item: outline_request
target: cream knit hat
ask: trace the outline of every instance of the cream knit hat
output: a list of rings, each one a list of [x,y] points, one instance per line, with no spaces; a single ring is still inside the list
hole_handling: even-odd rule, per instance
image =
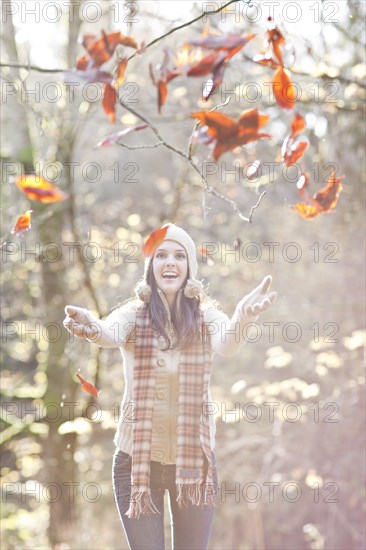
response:
[[[187,254],[188,260],[188,279],[184,291],[184,295],[189,298],[193,298],[199,295],[202,291],[202,282],[196,279],[197,269],[198,267],[196,253],[196,248],[193,240],[185,230],[173,224],[169,223],[162,227],[169,226],[164,240],[171,240],[176,242],[184,248]],[[145,264],[143,280],[139,282],[135,289],[137,297],[146,303],[150,301],[151,293],[152,291],[150,286],[147,282],[147,277],[149,269],[153,256],[145,258]]]

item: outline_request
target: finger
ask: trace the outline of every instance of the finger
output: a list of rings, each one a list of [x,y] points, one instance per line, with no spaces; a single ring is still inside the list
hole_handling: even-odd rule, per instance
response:
[[[247,306],[244,311],[244,312],[246,316],[254,315],[254,312],[252,306]]]
[[[74,324],[73,329],[73,334],[81,338],[85,338],[86,337],[86,333],[85,326],[80,324]]]
[[[263,279],[262,284],[262,291],[263,293],[267,293],[270,287],[272,280],[272,279],[271,275],[268,275]]]
[[[69,305],[68,304],[65,308],[65,314],[72,318],[76,316],[77,314],[77,308],[73,306]]]
[[[278,293],[277,292],[273,292],[271,293],[266,297],[270,300],[271,303],[274,303],[278,296]]]
[[[254,314],[257,315],[261,312],[261,305],[257,303],[253,307]]]
[[[68,316],[64,319],[63,324],[65,327],[65,328],[69,329],[69,325],[70,327],[74,322],[72,318]]]
[[[65,328],[72,334],[78,336],[82,336],[83,334],[84,326],[76,323],[70,318],[66,318],[63,323]]]

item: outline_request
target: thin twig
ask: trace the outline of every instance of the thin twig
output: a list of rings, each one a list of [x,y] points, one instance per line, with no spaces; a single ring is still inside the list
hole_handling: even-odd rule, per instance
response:
[[[160,141],[155,144],[151,145],[132,146],[125,145],[127,144],[119,143],[117,142],[118,145],[122,147],[126,148],[130,150],[143,149],[147,149],[156,148],[159,146],[164,144],[164,142],[162,141]]]
[[[154,39],[143,47],[142,52],[140,51],[134,52],[129,58],[128,56],[128,61],[143,52],[147,49],[173,33],[186,27],[194,23],[202,18],[203,16],[212,15],[220,12],[233,3],[240,1],[241,0],[230,0],[228,3],[224,4],[219,8],[215,10],[205,12],[197,17],[172,29],[166,33]],[[244,2],[249,5],[251,0]]]
[[[253,222],[252,221],[252,218],[253,212],[259,205],[263,197],[266,193],[266,191],[263,191],[259,197],[259,198],[256,204],[251,208],[249,216],[249,223]]]

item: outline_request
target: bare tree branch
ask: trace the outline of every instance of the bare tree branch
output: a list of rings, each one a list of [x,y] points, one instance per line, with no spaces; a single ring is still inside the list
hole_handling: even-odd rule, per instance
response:
[[[189,151],[186,153],[166,141],[161,135],[159,131],[145,116],[141,114],[120,99],[119,103],[137,117],[148,125],[155,134],[163,146],[185,159],[200,177],[204,184],[202,192],[211,194],[230,205],[239,217],[244,221],[250,223],[252,222],[253,210],[258,207],[259,203],[265,192],[261,196],[259,201],[251,209],[249,217],[246,217],[242,212],[235,201],[222,193],[212,186],[199,168],[189,155]],[[197,184],[193,183],[191,184],[197,186]]]
[[[230,5],[237,2],[242,0],[231,0],[227,3],[220,6],[222,7],[215,9],[217,10],[208,11],[203,14],[201,14],[197,17],[172,29],[166,33],[154,39],[145,46],[144,46],[142,50],[143,52],[150,47],[159,42],[159,41],[181,29],[193,24],[194,23],[199,20],[205,15],[212,15],[220,12]],[[132,54],[128,59],[128,61],[141,53],[142,52],[138,51]],[[246,4],[249,5],[251,0],[247,0]]]

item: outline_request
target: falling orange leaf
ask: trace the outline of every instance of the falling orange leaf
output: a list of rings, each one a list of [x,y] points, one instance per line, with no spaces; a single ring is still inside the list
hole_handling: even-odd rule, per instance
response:
[[[126,36],[119,32],[115,32],[108,34],[102,29],[102,38],[98,39],[93,35],[84,35],[83,40],[83,44],[89,55],[93,60],[93,66],[98,67],[107,61],[112,57],[117,46],[122,45],[137,49],[137,42],[131,37]]]
[[[31,216],[32,210],[27,210],[25,214],[19,217],[15,225],[11,230],[11,234],[15,234],[17,236],[22,237],[31,227]]]
[[[90,58],[89,60],[86,56],[83,56],[79,58],[76,63],[76,68],[79,70],[86,70],[90,62]]]
[[[77,377],[80,381],[82,385],[82,390],[90,394],[95,397],[99,397],[98,396],[100,392],[94,385],[84,379],[78,371],[76,375]]]
[[[296,102],[296,92],[291,80],[289,71],[279,66],[274,75],[272,84],[273,86],[273,90],[277,103],[282,107],[286,109],[292,109]]]
[[[125,79],[125,75],[128,61],[127,58],[122,58],[119,62],[117,67],[117,71],[116,78],[113,84],[114,87],[117,88],[122,84]]]
[[[169,224],[166,225],[151,232],[148,236],[143,247],[142,253],[146,257],[152,257],[156,249],[164,240],[169,227]]]
[[[303,203],[297,203],[296,205],[292,205],[291,208],[295,210],[300,216],[308,220],[312,219],[317,216],[320,213],[318,209],[314,206],[309,204]]]
[[[295,113],[294,117],[291,124],[291,138],[293,138],[299,133],[306,128],[306,124],[304,117],[301,114],[297,113]]]
[[[281,150],[281,159],[288,167],[296,163],[302,156],[305,151],[308,147],[308,142],[304,141],[299,141],[295,142],[296,135],[303,131],[306,126],[305,120],[303,116],[298,113],[296,113],[291,123],[291,132],[285,139],[282,145]]]
[[[160,79],[156,80],[153,73],[152,65],[149,66],[150,72],[150,76],[154,86],[156,86],[158,90],[158,112],[161,113],[161,109],[165,102],[168,94],[167,84],[182,73],[178,68],[168,68],[171,63],[171,55],[168,49],[165,47],[163,61],[159,67],[159,78]]]
[[[213,257],[212,253],[208,250],[206,246],[199,246],[201,247],[197,247],[197,251],[201,256],[203,261],[203,258],[206,258],[206,261],[209,266],[212,266],[214,263]]]
[[[311,203],[298,203],[291,206],[300,216],[308,220],[312,219],[321,213],[329,213],[334,209],[338,201],[339,195],[342,189],[342,185],[340,180],[344,177],[337,178],[334,171],[328,181],[327,185],[318,192],[310,199]],[[299,190],[300,195],[304,197],[304,190],[308,183],[306,178],[303,184]]]
[[[197,77],[205,76],[214,72],[221,63],[225,60],[226,56],[225,52],[219,52],[215,51],[201,58],[198,63],[194,64],[186,68],[186,72],[187,76]]]
[[[305,151],[308,147],[308,142],[304,141],[299,141],[294,143],[288,136],[284,141],[281,152],[282,152],[282,159],[285,164],[289,167],[297,162],[302,156]]]
[[[221,113],[204,111],[191,113],[191,116],[207,126],[207,131],[197,135],[198,139],[206,144],[216,140],[213,157],[216,161],[224,153],[237,147],[262,138],[270,138],[270,134],[262,134],[258,133],[259,129],[265,125],[269,120],[269,116],[260,114],[256,108],[244,111],[237,121]]]
[[[215,50],[211,53],[199,60],[199,62],[186,67],[185,74],[190,77],[195,77],[204,76],[212,73],[211,80],[204,88],[202,100],[207,101],[209,98],[222,82],[224,72],[229,60],[241,50],[245,44],[255,36],[254,34],[244,36],[236,34],[227,34],[218,36],[214,35],[209,35],[189,42],[190,45]]]
[[[344,177],[336,178],[335,172],[332,172],[327,184],[325,187],[315,194],[313,198],[316,202],[319,208],[321,208],[323,212],[328,212],[335,208],[338,200],[339,194],[343,188],[340,180]]]
[[[268,30],[266,34],[267,34],[269,44],[273,47],[273,51],[279,62],[283,68],[283,61],[281,48],[286,42],[284,37],[278,27],[273,28]]]
[[[23,193],[31,200],[43,203],[53,203],[63,201],[69,198],[69,196],[61,191],[54,185],[49,182],[42,177],[32,174],[28,175],[20,176],[16,179],[16,184]]]
[[[116,117],[116,109],[117,93],[114,87],[107,83],[104,87],[104,93],[102,103],[104,111],[108,118],[111,123],[115,123]]]

